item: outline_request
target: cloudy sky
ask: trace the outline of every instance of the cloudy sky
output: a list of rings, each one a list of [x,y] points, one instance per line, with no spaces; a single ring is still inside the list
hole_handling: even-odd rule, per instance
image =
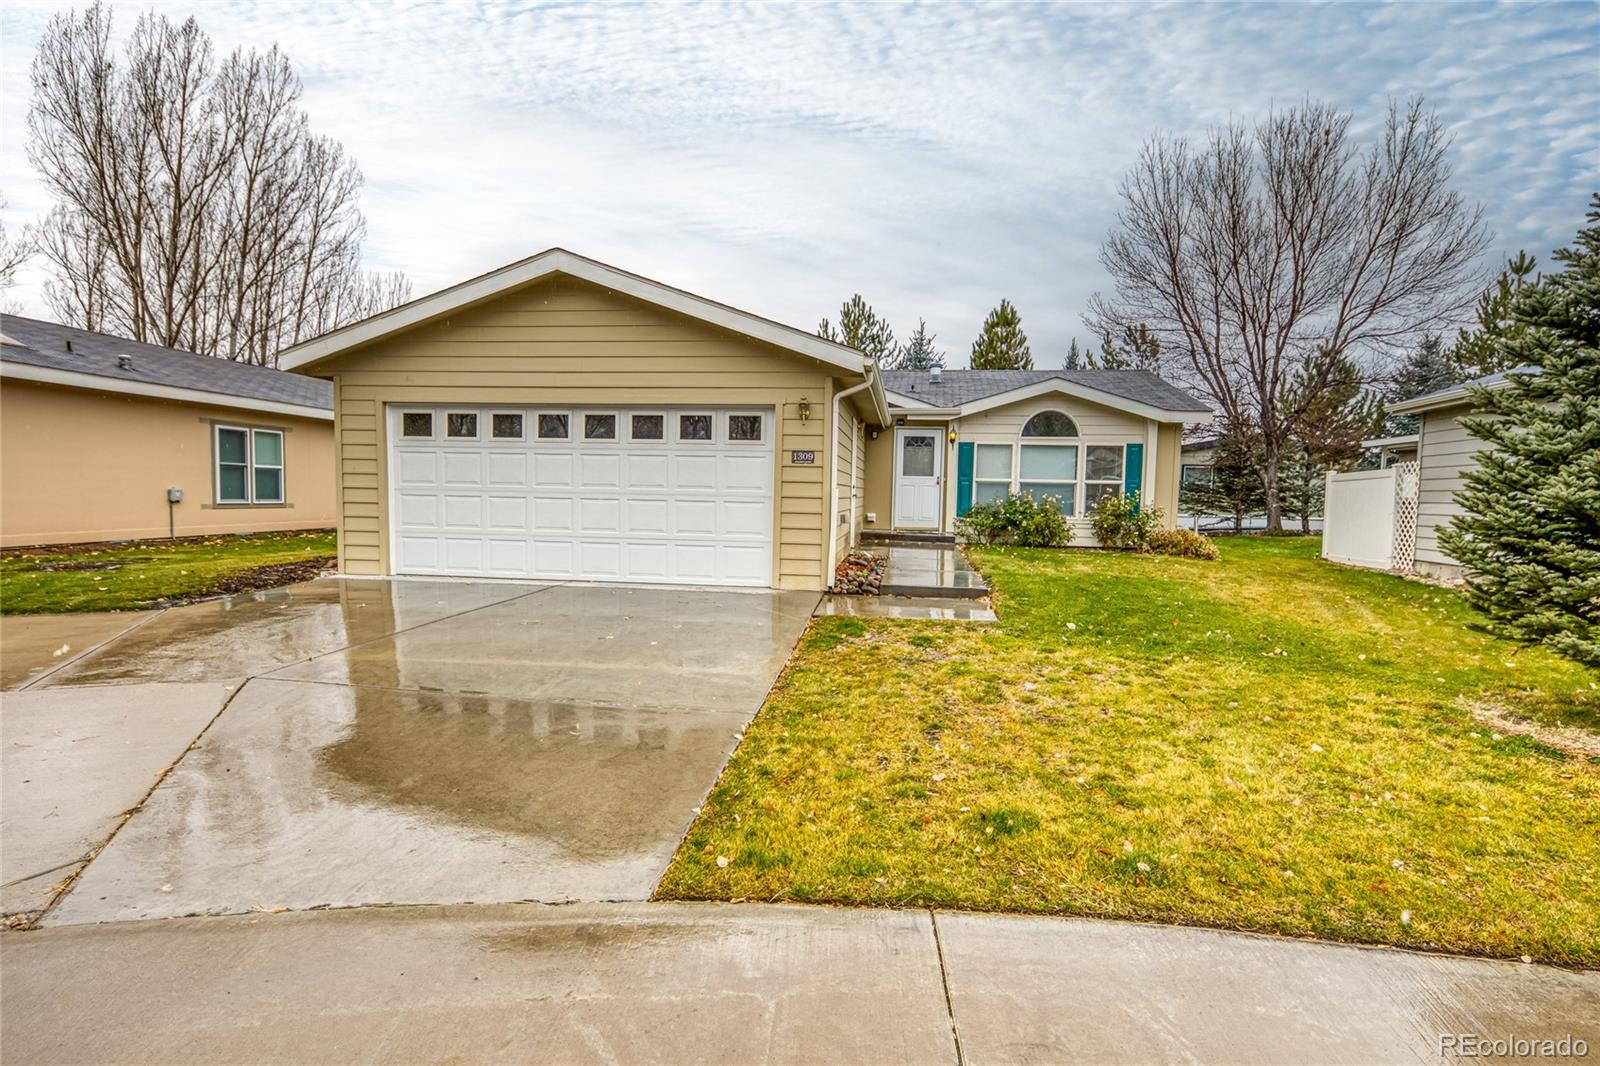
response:
[[[280,43],[302,76],[314,127],[341,140],[363,166],[371,268],[408,272],[419,295],[555,244],[807,329],[859,290],[906,335],[923,316],[959,366],[986,311],[1004,296],[1018,304],[1039,366],[1058,365],[1090,295],[1107,284],[1096,251],[1117,207],[1116,182],[1146,136],[1158,131],[1192,134],[1313,96],[1351,110],[1364,136],[1381,120],[1388,98],[1422,93],[1453,131],[1459,188],[1485,204],[1499,254],[1524,247],[1541,257],[1569,241],[1600,178],[1600,5],[1589,3],[1098,5],[627,6],[618,4],[282,3],[156,4],[171,17],[195,13],[221,50]],[[30,57],[49,15],[69,5],[10,3],[0,10],[0,183],[8,229],[36,217],[50,206],[26,159],[24,137]],[[44,314],[36,270],[12,295],[28,313]],[[150,4],[115,4],[119,32]]]

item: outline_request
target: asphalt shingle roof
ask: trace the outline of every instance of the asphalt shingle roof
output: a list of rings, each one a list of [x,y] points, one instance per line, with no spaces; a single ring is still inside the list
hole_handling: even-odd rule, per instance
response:
[[[78,372],[108,379],[108,387],[114,389],[117,382],[137,382],[183,388],[233,397],[332,409],[332,383],[306,376],[153,345],[20,316],[0,315],[0,360],[58,370]],[[118,356],[132,357],[131,370],[118,367]]]
[[[939,382],[932,382],[926,370],[905,370],[885,371],[881,377],[886,390],[935,407],[955,407],[1051,379],[1058,379],[1121,398],[1169,411],[1205,411],[1210,406],[1151,372],[1140,370],[991,370],[945,369]]]

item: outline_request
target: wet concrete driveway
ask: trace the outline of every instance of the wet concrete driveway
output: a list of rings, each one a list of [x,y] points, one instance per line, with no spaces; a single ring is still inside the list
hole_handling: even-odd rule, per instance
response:
[[[45,925],[363,904],[646,899],[699,805],[789,655],[819,597],[813,594],[495,583],[327,580],[164,612],[31,683],[29,699],[61,699],[61,715],[108,686],[146,701],[162,688],[205,682],[232,686],[227,705],[165,777],[46,916]]]

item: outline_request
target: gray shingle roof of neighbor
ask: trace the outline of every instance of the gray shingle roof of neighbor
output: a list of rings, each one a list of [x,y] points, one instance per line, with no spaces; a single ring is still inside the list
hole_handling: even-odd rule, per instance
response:
[[[926,370],[891,370],[881,374],[885,390],[937,407],[954,407],[1052,379],[1060,379],[1087,388],[1164,410],[1189,412],[1209,410],[1209,405],[1151,372],[1140,370],[991,370],[945,369],[939,382],[932,382]]]
[[[1536,375],[1540,372],[1538,367],[1530,364],[1524,364],[1507,370],[1486,375],[1390,404],[1389,409],[1396,413],[1407,413],[1442,406],[1452,406],[1459,402],[1466,402],[1465,389],[1470,386],[1493,386],[1503,383],[1513,376]]]
[[[0,315],[0,360],[51,369],[76,372],[108,379],[108,389],[120,382],[136,382],[195,390],[237,398],[283,403],[332,410],[332,383],[269,368],[172,349],[20,316]],[[118,356],[131,356],[131,369],[118,366]]]

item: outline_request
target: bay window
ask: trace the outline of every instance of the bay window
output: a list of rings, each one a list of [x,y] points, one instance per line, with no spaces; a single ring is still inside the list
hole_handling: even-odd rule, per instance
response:
[[[1071,516],[1075,514],[1076,487],[1078,476],[1078,445],[1056,445],[1022,444],[1019,448],[1020,456],[1018,481],[1020,493],[1032,497],[1036,503],[1043,503],[1047,498],[1053,499],[1058,510],[1064,515]]]
[[[1123,463],[1124,449],[1122,445],[1090,445],[1086,448],[1084,507],[1086,512],[1090,511],[1101,498],[1107,495],[1119,494],[1123,491],[1124,477]]]
[[[1009,444],[977,444],[975,449],[973,502],[978,505],[1003,499],[1010,493],[1013,479],[1013,447]]]

